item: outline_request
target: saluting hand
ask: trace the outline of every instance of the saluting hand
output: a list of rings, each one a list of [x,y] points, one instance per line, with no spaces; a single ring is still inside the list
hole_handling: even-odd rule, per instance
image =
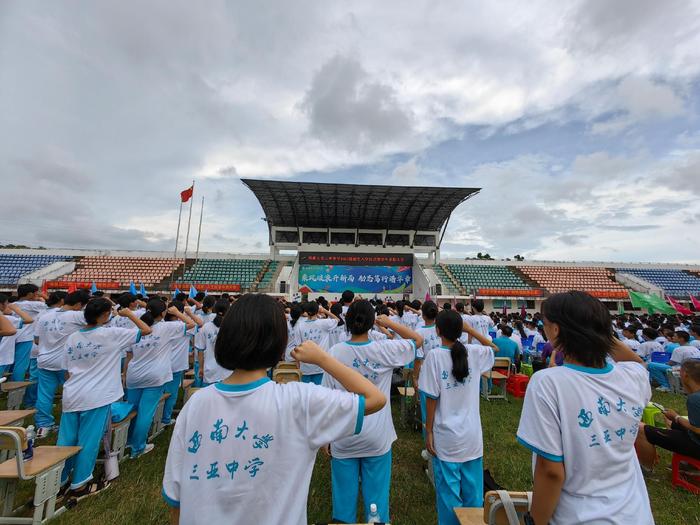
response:
[[[291,355],[296,361],[312,364],[320,365],[327,355],[321,347],[313,341],[307,340],[293,350],[292,350]]]

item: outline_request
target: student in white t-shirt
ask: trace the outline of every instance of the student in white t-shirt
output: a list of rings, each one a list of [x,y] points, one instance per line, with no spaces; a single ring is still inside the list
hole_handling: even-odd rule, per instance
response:
[[[691,324],[689,331],[690,335],[692,338],[689,344],[698,348],[700,348],[700,324]]]
[[[485,337],[490,340],[490,336],[489,333],[495,325],[491,317],[484,313],[484,301],[481,299],[472,299],[471,304],[471,315],[467,316],[466,320],[470,326],[480,333]],[[522,344],[519,345],[522,352]]]
[[[231,371],[221,367],[215,358],[214,350],[221,323],[229,308],[230,304],[228,300],[220,299],[215,304],[212,311],[215,315],[214,319],[204,324],[198,331],[195,336],[195,346],[197,353],[199,365],[200,377],[196,377],[198,385],[204,387],[218,382],[224,379],[230,375]]]
[[[338,317],[319,305],[316,301],[305,303],[304,308],[307,317],[299,321],[295,327],[296,333],[294,338],[298,341],[304,341],[311,340],[317,344],[326,351],[330,348],[329,341],[331,331],[338,326],[339,322]],[[323,377],[323,370],[315,364],[301,363],[302,381],[306,383],[312,383],[320,385]],[[326,315],[329,318],[323,319],[318,317],[319,313]]]
[[[6,316],[3,309],[0,303],[0,338],[3,337],[11,337],[17,334],[17,328],[13,322]],[[6,297],[3,303],[8,303],[8,299]],[[1,304],[2,302],[0,299]]]
[[[196,326],[195,321],[183,314],[174,305],[166,309],[166,304],[161,298],[149,300],[146,309],[146,313],[141,316],[141,321],[151,327],[151,334],[144,336],[137,342],[127,348],[126,368],[126,400],[133,405],[137,412],[137,417],[130,422],[128,441],[132,459],[152,451],[155,445],[146,443],[149,430],[152,424],[156,409],[164,390],[164,386],[172,380],[172,351],[173,343],[176,338],[188,335]],[[163,322],[166,312],[178,320],[170,322]]]
[[[349,336],[342,313],[342,307],[341,303],[335,303],[330,307],[330,312],[338,318],[337,326],[330,331],[329,336],[329,348],[333,347],[334,345],[347,340]]]
[[[86,321],[82,310],[90,299],[89,293],[83,290],[70,293],[65,297],[63,306],[59,309],[51,310],[40,316],[36,326],[34,336],[38,349],[37,361],[38,369],[38,393],[35,420],[37,428],[37,438],[44,438],[52,431],[56,429],[53,413],[54,399],[58,387],[64,384],[67,375],[63,368],[64,362],[65,344],[70,335],[86,326]]]
[[[108,422],[111,403],[121,400],[123,396],[120,361],[123,349],[140,340],[141,336],[151,334],[151,328],[138,318],[128,309],[121,309],[119,315],[130,318],[136,327],[132,329],[104,327],[110,320],[113,303],[104,297],[90,300],[85,308],[84,314],[87,326],[69,336],[65,344],[64,359],[62,368],[68,372],[68,378],[63,386],[62,413],[57,442],[57,446],[80,446],[81,450],[77,455],[67,460],[62,474],[61,483],[65,484],[70,476],[72,480],[69,496],[79,499],[95,493],[107,487],[109,483],[91,483],[99,446]]]
[[[528,385],[517,435],[518,441],[533,452],[533,470],[534,486],[531,513],[535,523],[549,523],[553,525],[578,523],[639,524],[653,524],[653,519],[646,487],[634,447],[642,413],[652,395],[643,361],[631,349],[614,338],[608,309],[599,301],[584,292],[572,292],[554,294],[543,303],[542,310],[546,334],[554,346],[564,353],[564,366],[544,369],[533,375]]]
[[[15,341],[15,349],[14,366],[10,381],[25,381],[28,368],[30,367],[31,351],[33,346],[34,330],[34,324],[25,322],[23,327],[19,332]],[[23,284],[18,286],[17,293],[18,299],[15,304],[29,315],[32,319],[35,319],[48,308],[37,286],[32,284]]]
[[[419,383],[420,370],[425,358],[431,351],[440,346],[441,340],[436,331],[435,323],[438,313],[438,306],[432,301],[426,301],[421,308],[423,325],[417,327],[416,331],[423,339],[423,345],[418,349],[414,366],[413,376],[413,384],[415,388]],[[419,400],[419,404],[421,412],[422,428],[423,435],[425,438],[425,421],[426,409],[425,396],[421,395],[418,389],[414,388],[415,393]],[[465,338],[469,336],[465,334]]]
[[[4,294],[0,294],[0,311],[3,315],[2,319],[6,322],[3,335],[0,339],[0,375],[10,366],[14,363],[15,356],[16,340],[26,323],[33,323],[34,319],[16,304],[18,303],[10,303],[8,296]]]
[[[642,330],[642,337],[643,341],[636,353],[645,361],[649,361],[653,352],[663,352],[664,350],[662,345],[655,340],[658,335],[657,331],[648,327]]]
[[[202,320],[202,326],[207,323],[213,321],[216,315],[212,310],[217,300],[212,296],[205,296],[201,304],[201,309],[195,310],[195,314]],[[192,348],[194,367],[195,386],[200,386],[199,381],[200,375],[200,362],[196,345],[192,344]]]
[[[331,464],[333,507],[333,519],[348,523],[356,523],[358,488],[361,480],[366,521],[369,516],[370,504],[375,503],[381,521],[389,522],[389,497],[391,477],[391,447],[397,437],[393,424],[390,404],[386,404],[378,413],[366,418],[364,428],[357,435],[331,441]],[[394,368],[406,366],[415,359],[417,349],[423,344],[422,337],[412,330],[383,316],[376,318],[374,309],[368,300],[358,300],[353,303],[346,314],[346,324],[351,335],[350,340],[338,344],[329,350],[330,355],[348,367],[357,371],[376,385],[388,399],[390,395],[391,381]],[[368,334],[377,320],[378,325],[394,330],[402,339],[393,340],[371,341]],[[324,376],[323,385],[334,390],[345,390],[345,386],[331,376]]]
[[[171,511],[171,523],[194,524],[233,523],[306,525],[308,488],[318,449],[324,444],[361,431],[365,416],[379,411],[386,404],[386,397],[367,379],[339,362],[313,342],[307,340],[294,350],[293,357],[298,361],[316,364],[342,384],[349,392],[335,391],[299,382],[280,384],[269,381],[267,371],[282,359],[287,343],[287,329],[284,315],[275,300],[264,294],[247,294],[232,305],[221,326],[215,349],[216,359],[224,369],[235,370],[223,381],[196,392],[185,405],[176,421],[166,462],[162,494]]]
[[[630,348],[638,354],[641,344],[636,339],[636,330],[632,327],[625,327],[622,331],[622,337],[621,341]]]
[[[288,335],[288,341],[285,353],[285,361],[291,362],[295,360],[291,356],[291,352],[302,342],[297,340],[297,331],[294,329],[302,317],[303,313],[302,307],[297,303],[293,303],[290,307],[287,321]]]
[[[446,310],[437,315],[436,330],[442,344],[427,355],[422,367],[419,382],[420,390],[426,400],[426,427],[425,438],[427,451],[434,456],[433,463],[438,519],[440,525],[459,525],[453,507],[483,507],[483,445],[479,406],[481,374],[493,368],[495,347],[488,338],[464,321],[456,311]],[[469,338],[480,343],[464,346],[460,340],[463,331],[467,331]]]
[[[172,413],[178,398],[179,389],[183,382],[185,371],[189,370],[189,357],[191,344],[196,333],[204,324],[203,319],[194,313],[191,308],[180,301],[172,301],[169,305],[175,307],[182,314],[194,322],[195,326],[183,332],[179,332],[170,340],[172,380],[164,385],[164,393],[171,394],[165,401],[163,410],[162,423],[167,426],[173,424]],[[181,317],[166,313],[164,322],[182,322]],[[203,302],[202,310],[208,318],[212,315],[206,313],[206,296]]]

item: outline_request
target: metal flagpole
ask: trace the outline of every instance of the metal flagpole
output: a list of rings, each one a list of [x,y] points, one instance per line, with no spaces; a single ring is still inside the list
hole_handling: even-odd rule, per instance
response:
[[[177,250],[179,239],[179,234],[181,221],[181,217],[182,209],[183,205],[182,198],[181,199],[179,210],[177,229],[175,246],[173,259],[177,259]],[[173,274],[171,274],[171,278],[170,283],[171,285],[173,281]]]
[[[186,237],[186,242],[184,252],[184,259],[182,279],[184,280],[186,265],[187,254],[190,228],[191,217],[193,204],[194,188],[195,181],[193,179],[192,188],[193,192],[192,197],[190,200],[189,214],[188,221]]]
[[[202,223],[203,213],[204,199],[204,195],[202,198],[202,202],[200,214],[200,218],[198,231],[197,244],[195,260],[196,262],[198,261],[198,257],[200,244],[201,233]]]

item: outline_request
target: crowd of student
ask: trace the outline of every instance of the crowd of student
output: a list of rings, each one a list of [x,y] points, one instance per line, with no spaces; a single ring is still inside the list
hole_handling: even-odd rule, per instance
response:
[[[392,446],[397,439],[389,401],[394,370],[409,367],[418,388],[426,452],[433,469],[439,524],[457,524],[452,508],[483,506],[483,441],[479,411],[481,375],[493,367],[495,355],[509,357],[517,365],[525,355],[542,364],[529,382],[516,438],[533,453],[533,503],[528,519],[535,523],[654,523],[635,442],[643,465],[651,468],[657,460],[655,445],[700,458],[700,334],[692,316],[612,316],[600,301],[582,292],[557,293],[544,302],[542,312],[532,315],[485,313],[482,301],[438,307],[434,302],[364,300],[347,291],[333,306],[323,299],[302,303],[284,303],[265,295],[248,294],[241,297],[141,298],[126,293],[111,300],[81,291],[42,298],[35,286],[21,285],[15,302],[0,295],[0,364],[13,365],[13,380],[29,376],[38,383],[37,396],[28,390],[25,404],[36,403],[40,438],[56,429],[52,414],[55,391],[63,383],[62,411],[57,444],[83,446],[79,455],[65,467],[63,479],[77,497],[95,493],[103,486],[91,479],[112,403],[125,399],[139,411],[128,432],[132,458],[153,450],[145,440],[162,392],[170,392],[162,423],[171,424],[177,393],[192,356],[198,390],[177,415],[166,462],[162,494],[171,509],[172,523],[306,523],[307,495],[317,451],[322,447],[331,457],[332,517],[339,522],[356,523],[360,489],[366,520],[371,516],[389,523]],[[687,394],[688,419],[667,409],[668,431],[640,424],[641,415],[651,398],[651,382],[668,387],[646,362],[657,352],[672,352],[667,367],[677,370]],[[299,362],[303,381],[280,385],[270,380],[270,371],[283,360]]]

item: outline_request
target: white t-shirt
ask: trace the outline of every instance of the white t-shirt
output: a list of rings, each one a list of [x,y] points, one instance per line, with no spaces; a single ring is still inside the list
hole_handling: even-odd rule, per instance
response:
[[[458,382],[452,373],[453,364],[449,347],[440,346],[428,354],[422,366],[419,381],[419,389],[428,397],[438,400],[433,423],[434,446],[438,458],[443,461],[454,462],[466,462],[483,456],[483,444],[479,405],[481,374],[492,369],[494,362],[494,351],[489,347],[471,344],[467,345],[469,374],[463,382]]]
[[[309,340],[313,341],[326,351],[330,348],[329,344],[330,332],[336,327],[338,322],[333,319],[316,319],[312,320],[304,319],[300,319],[295,326],[296,335],[295,339],[300,343]],[[323,369],[315,365],[305,363],[301,363],[300,369],[303,375],[311,375],[323,373]]]
[[[481,334],[485,337],[491,340],[489,333],[490,329],[494,326],[493,320],[487,315],[483,314],[475,314],[473,315],[467,315],[465,320],[473,329]]]
[[[222,367],[216,362],[215,355],[215,349],[216,339],[220,330],[213,322],[209,322],[200,328],[195,336],[195,348],[200,352],[204,352],[204,366],[203,375],[205,383],[215,383],[224,379],[231,375],[231,371]]]
[[[318,448],[328,443],[359,432],[363,425],[365,397],[298,382],[281,385],[264,378],[245,385],[216,384],[196,392],[184,406],[177,419],[168,452],[163,482],[163,495],[167,503],[180,506],[180,522],[192,525],[218,523],[306,525],[308,490]]]
[[[39,368],[47,370],[57,371],[61,370],[64,363],[65,344],[69,336],[86,326],[86,321],[82,310],[75,311],[71,310],[51,310],[40,316],[35,329],[35,336],[39,341],[38,347],[37,364]]]
[[[398,317],[397,321],[404,326],[413,330],[420,321],[420,316],[412,312],[408,311],[404,311],[403,316]]]
[[[48,309],[47,305],[41,301],[34,301],[20,300],[13,303],[35,320],[43,312]],[[15,343],[20,343],[29,341],[33,341],[34,335],[34,329],[35,323],[30,323],[28,324],[24,324],[22,328],[17,335]]]
[[[647,361],[653,352],[664,352],[663,348],[661,344],[657,342],[652,340],[653,341],[646,341],[640,344],[637,354]]]
[[[188,330],[183,333],[178,332],[170,341],[169,343],[171,350],[171,368],[173,373],[184,371],[189,369],[189,358],[190,344],[193,336],[197,336],[198,328],[196,324],[192,329]],[[183,330],[185,327],[184,322],[183,324]],[[167,321],[171,323],[176,321]]]
[[[126,388],[147,388],[160,386],[172,380],[171,352],[173,340],[177,337],[183,337],[186,332],[186,324],[180,320],[167,322],[162,321],[152,324],[152,334],[143,337],[136,343],[130,346],[127,350],[133,356],[128,365],[126,376]]]
[[[38,359],[39,347],[36,343],[37,334],[39,326],[40,320],[48,313],[57,311],[60,309],[56,307],[47,307],[47,309],[40,313],[34,320],[34,338],[30,356],[33,359]]]
[[[414,340],[398,340],[368,341],[363,343],[343,342],[330,349],[329,353],[345,365],[354,369],[375,384],[389,400],[393,369],[407,365],[415,359],[416,349]],[[337,440],[331,443],[332,455],[337,458],[349,458],[379,456],[388,452],[397,437],[393,424],[391,413],[391,407],[388,402],[379,412],[367,416],[362,431],[359,435]],[[343,386],[329,374],[324,374],[322,385],[335,390],[345,390]]]
[[[641,343],[640,343],[634,339],[628,339],[623,337],[620,341],[629,347],[629,348],[638,353],[641,346]]]
[[[17,331],[14,335],[0,337],[0,365],[9,365],[14,363],[15,347],[16,340],[24,323],[21,318],[11,315],[7,315],[6,318],[10,321]]]
[[[645,483],[634,448],[634,444],[643,410],[652,396],[646,368],[637,363],[622,362],[613,364],[609,363],[602,370],[570,365],[545,369],[532,376],[527,389],[517,435],[518,441],[533,452],[533,469],[536,454],[552,461],[564,461],[566,477],[558,504],[550,523],[556,525],[577,523],[620,524],[652,524],[653,519]]]
[[[697,348],[700,348],[700,339],[695,339],[691,341],[690,340],[689,344]]]
[[[90,329],[82,329],[70,335],[66,342],[62,369],[67,370],[70,376],[63,386],[63,412],[85,411],[105,406],[122,399],[123,393],[121,374],[121,354],[124,349],[139,341],[141,337],[141,331],[137,328],[129,329],[110,327],[98,327]]]
[[[689,359],[700,359],[700,349],[690,345],[676,347],[672,352],[670,360],[678,365],[680,365],[685,361]]]
[[[435,324],[431,325],[424,325],[417,328],[415,331],[423,337],[423,346],[417,350],[417,359],[425,359],[425,356],[432,350],[440,346],[441,344],[441,339],[436,332]]]
[[[329,348],[341,342],[347,341],[350,337],[350,335],[346,328],[346,325],[333,327],[329,333]]]

